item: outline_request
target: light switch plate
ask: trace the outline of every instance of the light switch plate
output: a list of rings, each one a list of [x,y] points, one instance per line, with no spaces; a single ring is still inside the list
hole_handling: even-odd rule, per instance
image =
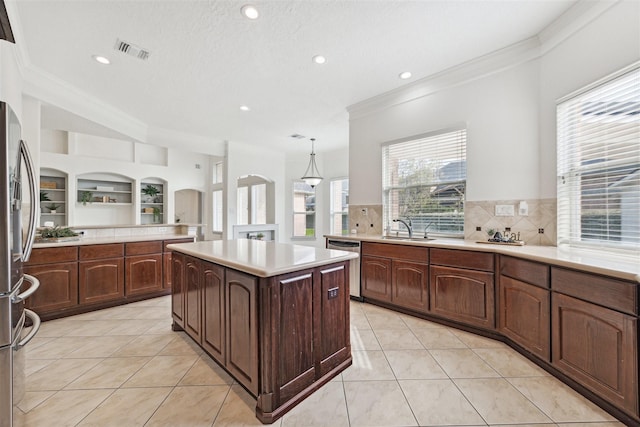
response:
[[[495,215],[498,216],[514,216],[514,206],[512,205],[496,205],[495,208]]]

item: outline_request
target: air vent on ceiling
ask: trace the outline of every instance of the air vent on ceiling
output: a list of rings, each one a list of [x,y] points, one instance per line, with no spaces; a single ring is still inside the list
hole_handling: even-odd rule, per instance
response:
[[[147,60],[150,55],[150,51],[148,50],[128,42],[118,39],[116,41],[115,50],[119,51],[126,54],[137,58],[143,60]]]
[[[305,137],[305,136],[298,134],[294,134],[290,135],[291,138],[298,139],[304,139]]]

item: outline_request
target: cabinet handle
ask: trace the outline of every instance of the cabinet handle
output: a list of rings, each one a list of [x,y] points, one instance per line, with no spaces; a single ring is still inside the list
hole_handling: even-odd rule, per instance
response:
[[[31,319],[33,323],[32,329],[29,334],[25,337],[17,344],[17,348],[23,347],[31,341],[31,340],[36,334],[40,328],[41,324],[41,320],[39,316],[34,312],[30,310],[26,309],[24,311],[25,315]]]
[[[17,303],[27,299],[31,295],[36,292],[40,285],[39,279],[27,274],[23,274],[23,279],[31,283],[31,286],[25,291],[19,294],[14,298],[13,303]]]
[[[31,253],[35,236],[37,224],[37,204],[39,199],[36,199],[36,177],[32,160],[25,142],[21,139],[20,144],[20,154],[24,159],[27,171],[30,194],[30,213],[28,230],[23,250],[22,261],[27,262]]]

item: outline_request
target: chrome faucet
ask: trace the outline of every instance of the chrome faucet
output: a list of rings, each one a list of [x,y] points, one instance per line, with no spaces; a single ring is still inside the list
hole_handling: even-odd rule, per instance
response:
[[[409,221],[407,222],[401,219],[394,219],[391,221],[395,222],[399,222],[405,225],[408,230],[409,238],[412,238],[413,234],[412,225],[411,219],[407,220]]]

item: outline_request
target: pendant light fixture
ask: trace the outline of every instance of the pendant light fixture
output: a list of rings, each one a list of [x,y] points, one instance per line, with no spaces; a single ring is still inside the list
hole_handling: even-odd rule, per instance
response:
[[[309,163],[304,175],[301,179],[307,184],[313,188],[314,187],[321,182],[323,178],[322,178],[316,165],[314,148],[315,138],[311,138],[312,146],[312,151],[310,157]]]

